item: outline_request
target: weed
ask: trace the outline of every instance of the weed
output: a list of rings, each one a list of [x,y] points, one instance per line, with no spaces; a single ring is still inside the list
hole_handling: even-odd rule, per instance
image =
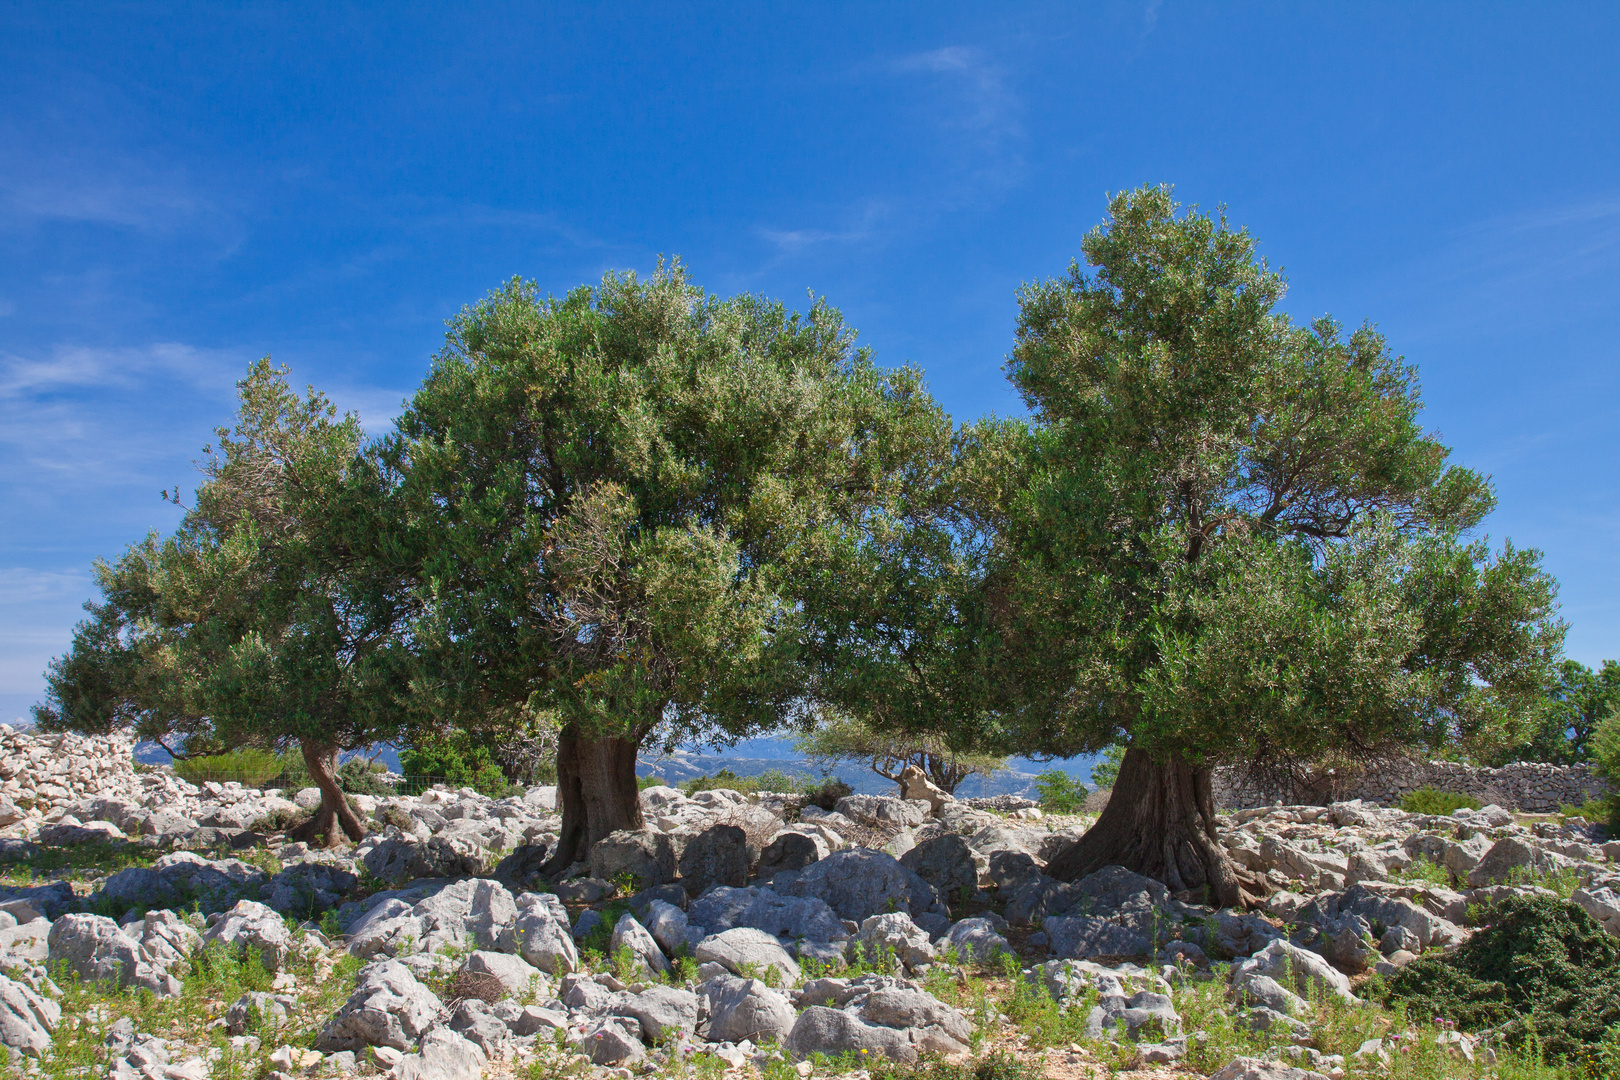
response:
[[[1478,799],[1464,793],[1442,791],[1431,786],[1424,786],[1402,796],[1400,803],[1401,809],[1409,813],[1449,816],[1456,810],[1462,808],[1479,809],[1481,805]]]
[[[1413,883],[1425,883],[1448,889],[1452,883],[1452,877],[1449,871],[1437,862],[1419,855],[1405,868],[1391,875],[1398,880]]]

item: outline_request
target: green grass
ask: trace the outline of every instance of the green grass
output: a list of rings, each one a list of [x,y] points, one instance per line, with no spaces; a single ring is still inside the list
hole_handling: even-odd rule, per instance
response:
[[[1446,868],[1434,860],[1419,856],[1413,860],[1409,866],[1390,875],[1396,880],[1405,882],[1430,884],[1448,889],[1452,884],[1452,876]]]
[[[1456,810],[1462,808],[1480,809],[1481,804],[1478,799],[1464,793],[1442,791],[1431,786],[1425,786],[1402,796],[1400,806],[1402,810],[1411,813],[1449,816]]]
[[[136,845],[113,841],[73,845],[64,847],[42,847],[35,853],[25,858],[0,862],[0,883],[11,885],[37,884],[38,878],[56,878],[79,881],[85,877],[106,875],[129,867],[150,867],[162,853]]]
[[[253,1055],[231,1049],[222,1028],[208,1028],[244,991],[269,991],[273,978],[251,949],[238,958],[218,945],[170,969],[184,983],[178,996],[159,998],[145,991],[125,992],[108,985],[86,983],[59,970],[54,977],[61,990],[62,1020],[54,1036],[52,1050],[38,1066],[41,1080],[76,1080],[105,1074],[109,1056],[103,1040],[113,1025],[125,1015],[133,1020],[138,1032],[168,1039],[176,1062],[190,1053],[205,1053],[211,1046],[222,1053],[209,1072],[215,1080],[255,1080],[271,1071],[267,1056],[282,1044],[310,1049],[326,1019],[351,993],[361,960],[344,954],[333,966],[292,957],[283,968],[298,977],[297,1002],[282,1025],[274,1028],[266,1020],[252,1033],[261,1036],[261,1048]]]
[[[268,750],[240,748],[223,754],[202,756],[174,760],[173,766],[177,775],[189,782],[200,785],[205,782],[235,782],[251,788],[259,788],[284,773],[287,763],[284,756]]]

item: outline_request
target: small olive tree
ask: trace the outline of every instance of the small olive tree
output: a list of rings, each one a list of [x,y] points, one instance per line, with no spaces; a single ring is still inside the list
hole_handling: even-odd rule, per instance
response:
[[[86,605],[91,617],[76,628],[71,649],[48,667],[46,699],[34,712],[44,727],[100,732],[128,726],[181,756],[225,748],[297,749],[321,794],[321,806],[296,836],[359,839],[364,830],[342,794],[336,775],[339,753],[387,739],[398,730],[409,657],[400,645],[400,591],[365,554],[376,531],[377,476],[360,454],[362,431],[353,413],[339,418],[329,400],[312,389],[301,400],[267,359],[254,365],[241,383],[236,424],[219,430],[200,467],[204,478],[176,533],[164,539],[151,534],[114,562],[94,567],[103,601]]]
[[[797,739],[796,748],[814,763],[825,765],[847,762],[860,762],[882,777],[898,783],[902,771],[908,766],[919,767],[937,787],[953,795],[959,785],[971,775],[989,776],[1006,769],[1005,757],[952,750],[944,733],[883,731],[855,718],[835,715],[827,718]]]

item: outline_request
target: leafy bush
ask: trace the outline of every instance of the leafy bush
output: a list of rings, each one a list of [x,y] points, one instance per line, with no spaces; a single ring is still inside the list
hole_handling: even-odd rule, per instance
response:
[[[662,786],[666,783],[664,777],[656,774],[649,774],[637,777],[637,784],[638,790],[646,790],[652,787]]]
[[[338,771],[337,778],[342,790],[347,793],[374,796],[386,796],[394,794],[394,789],[383,777],[387,770],[383,763],[368,761],[358,756],[345,761]]]
[[[494,763],[487,746],[475,745],[459,734],[451,739],[424,740],[401,753],[402,770],[412,786],[419,789],[435,782],[442,782],[452,787],[468,786],[487,796],[499,798],[507,794],[512,787],[499,767]]]
[[[820,783],[810,788],[805,792],[808,804],[814,805],[823,810],[832,811],[840,799],[853,793],[853,788],[847,783],[836,777],[827,777]]]
[[[284,752],[279,755],[280,771],[266,786],[295,791],[314,786],[314,780],[310,775],[300,753],[296,752]]]
[[[1068,774],[1058,770],[1051,770],[1035,775],[1034,784],[1038,799],[1043,809],[1057,813],[1070,813],[1082,808],[1089,793],[1085,786]]]
[[[1406,1002],[1408,1015],[1441,1017],[1455,1022],[1460,1029],[1475,1031],[1500,1025],[1511,1045],[1537,1044],[1550,1059],[1563,1061],[1595,1051],[1608,1028],[1620,1021],[1620,943],[1580,908],[1552,896],[1515,896],[1485,911],[1485,925],[1453,953],[1414,960],[1388,981],[1386,993],[1391,1001]]]
[[[222,754],[176,759],[174,763],[175,772],[188,782],[199,784],[209,781],[223,782],[236,782],[248,787],[258,788],[279,775],[283,768],[281,757],[272,751],[249,748],[240,748]]]
[[[1401,809],[1409,813],[1425,814],[1446,816],[1461,808],[1477,809],[1481,807],[1479,800],[1467,794],[1441,791],[1431,786],[1424,786],[1403,796],[1400,803]]]
[[[698,776],[681,783],[678,788],[689,796],[702,791],[720,789],[734,790],[747,794],[758,790],[757,781],[752,778],[741,778],[726,768],[722,768],[711,776]]]

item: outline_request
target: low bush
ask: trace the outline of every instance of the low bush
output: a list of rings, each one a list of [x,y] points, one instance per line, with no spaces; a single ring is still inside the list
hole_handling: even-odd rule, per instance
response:
[[[832,811],[840,799],[853,793],[853,788],[845,782],[835,777],[828,777],[805,792],[807,804],[816,806],[823,810]]]
[[[1499,1027],[1512,1046],[1536,1045],[1550,1060],[1567,1061],[1594,1053],[1610,1027],[1620,1022],[1620,943],[1577,906],[1549,896],[1514,896],[1484,911],[1485,925],[1467,942],[1449,954],[1420,958],[1389,979],[1385,992],[1390,1003],[1404,1003],[1408,1016],[1445,1018],[1468,1032]]]
[[[492,759],[488,748],[481,745],[473,746],[466,737],[458,734],[457,738],[424,740],[401,753],[402,771],[410,783],[401,787],[401,793],[414,793],[433,783],[441,782],[451,787],[472,787],[480,793],[493,798],[505,797],[514,787]]]
[[[249,748],[241,748],[221,754],[177,759],[173,763],[176,774],[191,783],[198,784],[211,781],[223,783],[235,782],[247,787],[258,788],[275,778],[283,771],[282,757],[273,751]]]
[[[1472,796],[1462,793],[1442,791],[1431,786],[1425,786],[1402,796],[1400,804],[1402,810],[1412,813],[1446,816],[1461,808],[1479,809],[1481,805],[1480,801]]]
[[[1089,793],[1086,786],[1068,774],[1058,770],[1051,770],[1035,775],[1034,782],[1038,801],[1044,810],[1056,813],[1073,813],[1082,808]]]
[[[387,770],[384,764],[355,756],[342,764],[338,771],[337,779],[342,790],[347,793],[374,796],[386,796],[394,794],[394,787],[384,779]]]

